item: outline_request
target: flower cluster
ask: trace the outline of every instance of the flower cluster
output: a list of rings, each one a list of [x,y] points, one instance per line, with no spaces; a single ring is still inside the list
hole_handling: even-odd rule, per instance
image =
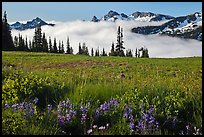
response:
[[[83,106],[81,104],[80,110],[82,114],[81,115],[81,123],[83,123],[83,125],[86,121],[87,114],[88,110],[88,108],[90,105],[90,103],[87,104],[89,105]]]
[[[63,101],[59,103],[57,108],[58,116],[58,123],[61,127],[65,122],[71,122],[73,118],[74,118],[76,114],[76,110],[73,110],[72,103],[71,105],[70,100],[68,97],[67,101]]]
[[[132,130],[133,132],[135,127],[134,122],[134,118],[132,114],[132,109],[128,106],[126,105],[124,109],[124,112],[123,117],[127,119],[130,125],[131,132]]]
[[[194,126],[194,127],[189,125],[188,123],[185,127],[185,128],[184,132],[182,129],[179,134],[182,135],[202,135],[202,127],[200,128],[198,128]]]
[[[116,108],[118,105],[119,104],[117,100],[113,99],[112,99],[108,102],[105,101],[103,104],[102,103],[98,109],[96,109],[94,118],[97,119],[99,118],[100,113],[107,113],[108,111],[112,109],[116,109]]]
[[[34,114],[34,105],[32,103],[28,102],[23,102],[19,104],[17,103],[16,103],[12,105],[11,106],[12,110],[15,111],[19,111],[24,112],[24,118],[26,119],[30,119],[30,116],[31,118]],[[8,109],[9,108],[10,108],[9,104],[4,104],[4,110]],[[34,101],[35,105],[38,101],[38,98],[35,97]]]
[[[146,113],[142,111],[142,118],[137,121],[138,122],[137,127],[140,131],[142,134],[151,134],[158,129],[158,124],[159,124],[155,119],[153,115],[154,107],[155,106],[151,105],[150,108],[147,113]]]

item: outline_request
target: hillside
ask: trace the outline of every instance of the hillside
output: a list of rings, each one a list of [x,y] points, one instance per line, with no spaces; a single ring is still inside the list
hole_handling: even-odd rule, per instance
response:
[[[35,105],[35,112],[32,117],[38,122],[28,120],[10,119],[18,123],[24,123],[18,126],[18,132],[22,134],[89,134],[89,129],[93,123],[98,127],[105,126],[105,131],[94,130],[92,134],[108,134],[115,135],[138,134],[136,129],[130,129],[129,122],[126,118],[127,113],[133,117],[135,127],[144,113],[147,112],[154,118],[153,122],[156,123],[157,127],[151,127],[154,129],[154,134],[180,134],[181,130],[185,130],[186,123],[199,128],[202,122],[202,57],[180,58],[139,58],[117,57],[95,57],[74,55],[47,53],[21,52],[3,52],[2,61],[2,104],[8,103],[6,107],[4,104],[3,119],[4,134],[11,130],[12,127],[6,127],[5,122],[5,115],[8,120],[8,116],[19,114],[18,118],[21,113],[8,108],[8,104],[19,102],[26,101],[32,101],[36,97],[39,99],[37,105]],[[65,114],[67,115],[62,114],[59,108],[63,106],[63,100],[69,107]],[[168,125],[177,120],[173,129]],[[94,118],[96,114],[100,109],[99,119]],[[62,121],[70,112],[69,120]],[[85,116],[86,128],[81,120]],[[129,106],[132,111],[126,113]],[[147,130],[149,135],[152,131]],[[11,92],[14,96],[9,96]],[[169,123],[165,123],[168,119]],[[142,131],[144,129],[137,129]],[[161,131],[166,130],[166,132]]]

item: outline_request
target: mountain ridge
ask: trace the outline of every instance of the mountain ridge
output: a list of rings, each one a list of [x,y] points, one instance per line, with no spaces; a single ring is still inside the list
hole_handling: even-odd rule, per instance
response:
[[[18,20],[17,22],[10,25],[11,30],[12,29],[21,30],[31,29],[35,28],[39,26],[50,25],[48,26],[53,26],[56,24],[48,23],[47,23],[38,17],[37,17],[31,21],[27,21],[24,25],[24,23],[20,23]]]

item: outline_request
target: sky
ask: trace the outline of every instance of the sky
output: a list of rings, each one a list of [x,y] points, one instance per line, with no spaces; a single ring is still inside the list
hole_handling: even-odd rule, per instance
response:
[[[25,21],[31,20],[38,17],[45,21],[64,21],[85,20],[91,20],[93,16],[97,16],[99,18],[108,13],[108,11],[113,10],[117,11],[119,13],[124,13],[128,15],[136,11],[146,12],[150,12],[162,14],[169,15],[176,17],[202,11],[202,2],[2,2],[2,15],[5,10],[7,12],[8,22]]]

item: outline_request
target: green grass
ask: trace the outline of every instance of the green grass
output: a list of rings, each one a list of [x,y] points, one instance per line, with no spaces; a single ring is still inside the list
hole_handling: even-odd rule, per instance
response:
[[[131,102],[138,103],[146,97],[148,104],[155,104],[158,116],[162,117],[175,116],[175,115],[183,119],[187,123],[189,122],[196,126],[200,126],[202,122],[202,57],[180,58],[140,58],[118,57],[94,57],[75,55],[67,55],[48,53],[13,52],[2,52],[2,73],[3,87],[4,85],[4,79],[8,78],[8,74],[15,71],[20,70],[26,75],[31,72],[39,78],[43,79],[47,78],[49,82],[42,82],[42,86],[41,93],[45,90],[55,97],[54,101],[57,105],[60,100],[65,100],[68,96],[73,103],[78,104],[82,102],[90,102],[96,106],[111,98],[125,98],[124,95],[131,94],[133,89],[137,89],[141,93],[138,96],[138,101],[135,101],[129,97]],[[121,72],[125,73],[125,78],[120,77]],[[55,94],[56,91],[60,94]]]

